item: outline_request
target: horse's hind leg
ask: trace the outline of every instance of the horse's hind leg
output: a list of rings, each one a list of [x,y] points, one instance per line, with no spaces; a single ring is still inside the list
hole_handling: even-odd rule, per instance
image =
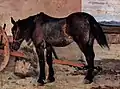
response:
[[[46,44],[47,49],[46,47],[47,51],[46,49],[47,52],[46,53],[46,57],[47,63],[49,67],[49,71],[48,80],[47,78],[48,82],[54,82],[55,80],[54,76],[54,72],[52,64],[53,63],[52,58],[52,46],[51,46],[48,44]]]
[[[95,55],[93,49],[93,45],[91,45],[87,44],[86,49],[84,53],[84,54],[86,58],[87,64],[88,62],[88,71],[85,78],[85,82],[86,84],[89,83],[93,82],[94,74],[93,76],[94,66],[94,59]]]
[[[82,38],[81,40],[78,38],[73,39],[75,40],[75,41],[78,45],[81,50],[84,54],[85,55],[88,66],[88,70],[86,75],[85,78],[85,83],[87,84],[92,82],[94,77],[93,75],[94,67],[94,58],[95,56],[93,48],[93,40],[95,39],[91,38],[90,42],[91,43],[82,41]]]

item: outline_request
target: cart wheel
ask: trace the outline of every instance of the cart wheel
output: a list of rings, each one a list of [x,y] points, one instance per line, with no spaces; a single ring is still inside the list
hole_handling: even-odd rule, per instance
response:
[[[5,31],[6,24],[5,23],[3,29],[0,25],[0,49],[4,49],[2,50],[0,50],[1,52],[0,53],[4,53],[0,56],[4,56],[0,58],[0,71],[2,71],[7,65],[9,61],[10,55],[9,42],[7,35]],[[3,60],[2,61],[2,59],[3,59]]]

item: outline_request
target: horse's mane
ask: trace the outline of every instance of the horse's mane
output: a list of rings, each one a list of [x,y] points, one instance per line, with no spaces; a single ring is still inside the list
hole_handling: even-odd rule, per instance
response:
[[[62,17],[62,18],[60,17],[54,17],[43,12],[38,13],[40,14],[36,14],[42,17],[55,19],[61,19],[64,18],[63,19],[67,17]]]
[[[20,30],[25,30],[27,28],[28,28],[28,27],[33,25],[33,21],[36,15],[32,15],[34,16],[30,16],[24,19],[16,21],[16,23],[19,24],[17,25],[23,29]],[[24,28],[25,28],[25,29],[24,29]]]

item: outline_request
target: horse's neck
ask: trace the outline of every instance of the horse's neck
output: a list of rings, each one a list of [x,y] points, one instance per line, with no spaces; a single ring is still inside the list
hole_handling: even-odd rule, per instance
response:
[[[35,27],[33,22],[33,24],[29,24],[29,22],[26,24],[26,29],[25,29],[25,39],[28,42],[30,39],[32,39],[32,34],[34,30],[34,27]],[[28,20],[29,21],[29,20]]]

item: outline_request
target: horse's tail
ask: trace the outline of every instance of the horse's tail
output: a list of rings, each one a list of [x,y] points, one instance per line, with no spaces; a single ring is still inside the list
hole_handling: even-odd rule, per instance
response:
[[[51,46],[52,52],[55,58],[55,59],[59,59],[56,53],[54,48]]]
[[[98,43],[102,48],[107,47],[109,49],[108,43],[107,42],[106,37],[100,25],[95,19],[96,18],[92,17],[90,18],[90,22],[91,30],[93,35],[96,39]]]

